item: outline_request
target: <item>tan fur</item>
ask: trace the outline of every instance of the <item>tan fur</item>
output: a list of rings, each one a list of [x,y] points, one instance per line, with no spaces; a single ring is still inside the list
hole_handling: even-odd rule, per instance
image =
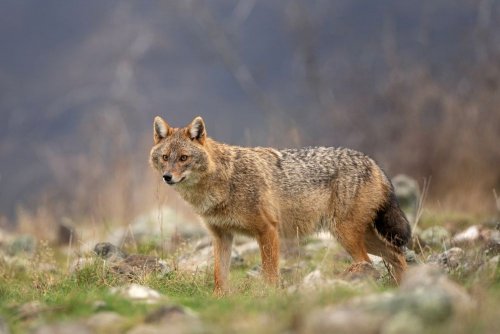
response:
[[[215,291],[220,294],[227,290],[231,247],[234,233],[241,233],[255,237],[260,247],[264,278],[274,285],[278,279],[280,237],[290,238],[310,234],[322,227],[328,228],[335,236],[356,262],[369,262],[368,252],[384,257],[394,267],[394,277],[398,281],[406,267],[401,246],[392,240],[401,234],[401,240],[406,241],[406,220],[399,217],[399,208],[391,199],[393,194],[390,182],[373,160],[358,152],[346,149],[324,148],[311,148],[299,150],[277,150],[270,148],[248,148],[225,145],[207,137],[204,121],[198,116],[187,128],[178,129],[172,128],[161,118],[157,116],[154,127],[154,146],[151,151],[150,163],[204,219],[214,238],[215,273],[214,271]],[[374,224],[378,221],[379,227],[386,235],[381,235]],[[386,218],[393,218],[392,223],[384,224]],[[394,215],[383,215],[385,211]]]

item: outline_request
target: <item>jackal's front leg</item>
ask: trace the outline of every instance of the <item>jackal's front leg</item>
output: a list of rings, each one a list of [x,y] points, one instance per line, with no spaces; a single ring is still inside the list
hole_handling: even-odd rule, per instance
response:
[[[277,229],[273,225],[267,224],[262,231],[258,234],[257,239],[260,248],[262,263],[263,274],[266,281],[274,285],[278,284],[279,274],[279,235]]]
[[[214,262],[214,280],[215,284],[214,293],[219,296],[223,295],[228,289],[228,280],[233,239],[233,234],[226,231],[223,231],[217,228],[211,228],[213,236]]]

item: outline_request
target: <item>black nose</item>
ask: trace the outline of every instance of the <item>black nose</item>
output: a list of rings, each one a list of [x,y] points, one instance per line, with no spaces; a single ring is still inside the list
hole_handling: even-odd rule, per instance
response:
[[[172,180],[172,175],[168,173],[163,175],[163,180],[168,183],[169,182]]]

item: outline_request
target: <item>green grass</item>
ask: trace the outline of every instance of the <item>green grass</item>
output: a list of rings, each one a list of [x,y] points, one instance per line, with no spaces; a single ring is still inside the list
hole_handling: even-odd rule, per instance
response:
[[[246,265],[231,270],[231,293],[223,298],[218,298],[212,295],[213,284],[211,268],[194,274],[178,271],[166,277],[160,277],[153,274],[134,279],[138,283],[156,289],[166,297],[166,303],[185,306],[197,313],[207,329],[219,333],[239,332],[244,333],[275,333],[293,331],[309,311],[329,305],[337,304],[367,293],[376,293],[396,289],[388,280],[368,286],[368,290],[340,287],[326,287],[306,293],[289,293],[286,288],[269,288],[259,279],[248,277],[246,272],[259,262],[259,255],[246,256]],[[67,269],[67,258],[60,252],[42,244],[28,265],[15,265],[0,260],[0,313],[9,325],[13,333],[24,333],[42,323],[49,323],[75,319],[83,319],[103,310],[117,312],[127,318],[126,329],[144,321],[145,317],[159,306],[134,302],[110,293],[110,287],[123,285],[127,280],[116,276],[106,268],[101,260],[96,260],[71,275]],[[463,328],[487,333],[498,324],[495,313],[500,306],[500,273],[498,268],[495,278],[487,282],[474,282],[474,272],[452,272],[450,276],[480,300],[481,313],[466,322]],[[283,276],[287,286],[300,282],[307,273],[319,266],[327,278],[336,278],[351,263],[340,248],[319,249],[310,256],[301,255],[293,261],[283,261],[285,266],[300,266]],[[41,303],[43,310],[33,316],[22,316],[21,309],[24,304],[36,301]],[[52,263],[54,270],[42,271],[37,267],[38,263]],[[151,251],[151,245],[138,247],[143,253]],[[446,330],[451,333],[454,326],[445,323]]]
[[[84,318],[102,310],[114,311],[130,319],[130,326],[143,321],[144,317],[159,306],[133,302],[110,293],[110,287],[123,284],[128,281],[118,277],[105,268],[102,261],[97,259],[72,275],[66,268],[66,259],[60,254],[55,253],[44,244],[27,267],[0,262],[0,312],[9,324],[13,333],[24,333],[37,324]],[[231,294],[223,298],[212,296],[213,284],[211,268],[196,274],[176,272],[166,277],[160,277],[153,274],[136,279],[137,283],[145,285],[157,290],[167,297],[168,303],[182,305],[195,311],[206,324],[223,332],[230,332],[250,319],[263,322],[262,317],[271,317],[277,320],[265,325],[267,331],[276,332],[284,331],[294,322],[294,318],[304,310],[345,300],[356,294],[353,290],[343,289],[325,290],[308,297],[295,293],[284,293],[284,289],[276,289],[268,287],[259,279],[248,277],[245,272],[258,262],[258,255],[251,256],[248,265],[231,270]],[[44,310],[33,316],[22,316],[20,309],[26,304],[35,301],[40,302]],[[55,270],[47,271],[39,271],[35,265],[39,262],[50,262],[55,266]],[[311,268],[307,267],[299,271],[300,278]],[[104,306],[96,307],[96,301],[102,301]],[[325,256],[319,252],[318,259],[324,260]],[[253,327],[243,331],[252,333]]]
[[[424,210],[423,214],[418,223],[418,227],[421,229],[425,229],[434,226],[446,226],[447,229],[452,229],[456,231],[463,230],[469,226],[473,225],[479,221],[482,221],[484,217],[467,213],[452,211],[446,211]]]

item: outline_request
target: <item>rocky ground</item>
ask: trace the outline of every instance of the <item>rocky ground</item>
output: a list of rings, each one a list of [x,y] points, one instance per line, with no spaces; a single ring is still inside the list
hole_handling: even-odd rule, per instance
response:
[[[383,260],[375,256],[365,275],[352,275],[345,272],[351,263],[348,255],[329,235],[319,234],[301,241],[292,240],[285,243],[281,263],[281,286],[276,289],[267,287],[260,278],[259,254],[256,242],[247,238],[237,238],[232,252],[231,293],[223,298],[213,296],[211,240],[199,225],[183,221],[168,208],[138,218],[130,227],[95,234],[104,236],[98,241],[85,237],[85,231],[75,232],[74,243],[54,246],[28,235],[18,235],[0,230],[0,333],[226,333],[424,333],[500,333],[500,222],[496,219],[480,219],[460,215],[431,212],[424,214],[414,228],[414,236],[406,254],[410,268],[400,286],[395,286]],[[158,228],[158,216],[165,217],[166,226]],[[407,215],[418,214],[410,210]]]

